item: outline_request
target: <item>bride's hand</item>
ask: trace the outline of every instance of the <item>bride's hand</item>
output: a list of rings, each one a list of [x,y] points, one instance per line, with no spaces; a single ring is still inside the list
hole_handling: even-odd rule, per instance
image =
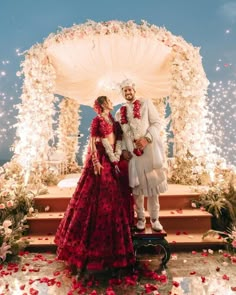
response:
[[[101,169],[102,171],[103,167],[100,163],[101,162],[97,162],[94,166],[94,174],[96,175],[100,175],[101,173]]]

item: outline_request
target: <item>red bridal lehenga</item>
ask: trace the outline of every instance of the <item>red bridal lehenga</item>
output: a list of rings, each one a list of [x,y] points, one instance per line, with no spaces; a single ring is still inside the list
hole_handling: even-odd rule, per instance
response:
[[[55,241],[58,247],[57,251],[58,259],[67,261],[69,264],[74,265],[81,269],[85,268],[89,270],[99,270],[107,268],[118,268],[132,265],[135,261],[130,227],[133,225],[133,201],[131,197],[131,192],[128,186],[127,165],[123,160],[119,164],[121,172],[118,176],[115,172],[114,166],[111,162],[101,141],[96,144],[98,160],[103,167],[100,177],[95,175],[90,151],[88,151],[83,171],[80,178],[75,191],[68,206],[64,216],[57,230]],[[91,127],[91,136],[95,136],[101,138],[112,132],[117,135],[118,127],[111,116],[113,124],[109,125],[101,116],[97,116],[93,121]]]

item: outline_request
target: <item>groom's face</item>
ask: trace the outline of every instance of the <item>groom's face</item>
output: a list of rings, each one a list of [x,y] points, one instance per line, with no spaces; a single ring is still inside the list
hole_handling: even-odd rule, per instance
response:
[[[122,93],[124,97],[127,101],[132,102],[135,98],[135,91],[132,87],[128,86],[126,88],[125,86],[122,90]]]

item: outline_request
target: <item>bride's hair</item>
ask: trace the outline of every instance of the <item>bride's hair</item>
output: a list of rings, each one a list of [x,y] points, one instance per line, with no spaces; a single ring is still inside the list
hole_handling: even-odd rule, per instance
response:
[[[106,102],[107,102],[107,96],[100,96],[95,100],[93,108],[94,109],[96,113],[100,114],[102,113],[104,109],[102,105]]]

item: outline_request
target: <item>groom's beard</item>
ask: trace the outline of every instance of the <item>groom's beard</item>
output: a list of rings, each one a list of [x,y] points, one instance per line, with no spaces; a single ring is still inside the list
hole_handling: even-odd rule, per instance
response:
[[[135,98],[136,97],[132,94],[127,94],[125,97],[126,100],[132,102]]]

